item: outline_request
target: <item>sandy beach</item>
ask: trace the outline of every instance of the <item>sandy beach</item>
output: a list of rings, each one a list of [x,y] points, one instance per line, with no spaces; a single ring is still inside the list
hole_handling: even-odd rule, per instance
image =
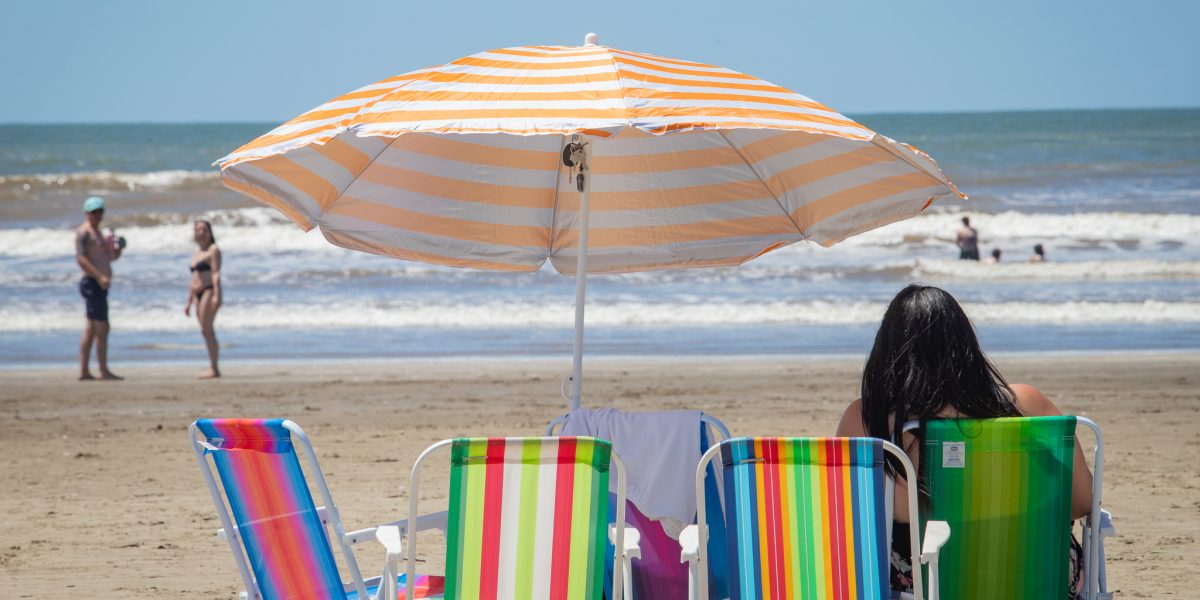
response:
[[[230,365],[221,381],[195,381],[193,367],[143,367],[122,369],[126,382],[79,384],[69,371],[0,371],[0,451],[5,484],[0,495],[0,561],[7,597],[40,598],[63,594],[101,598],[234,598],[240,586],[228,548],[213,535],[218,521],[188,445],[186,426],[197,417],[289,417],[306,428],[349,529],[405,517],[406,496],[402,489],[417,453],[435,440],[462,435],[538,434],[548,420],[565,412],[558,385],[570,362],[566,361],[443,361]],[[1065,411],[1094,418],[1104,429],[1108,448],[1103,502],[1115,515],[1119,535],[1108,547],[1110,588],[1123,597],[1194,598],[1200,576],[1193,567],[1200,555],[1200,354],[999,357],[999,365],[1010,381],[1035,383]],[[636,410],[696,407],[722,418],[736,435],[830,435],[845,404],[856,396],[861,360],[774,358],[609,359],[588,361],[587,403]],[[432,511],[445,499],[445,468],[435,464],[425,481],[422,505]],[[365,573],[376,573],[383,552],[364,544],[358,554]],[[440,569],[442,545],[433,537],[423,545],[431,570]]]

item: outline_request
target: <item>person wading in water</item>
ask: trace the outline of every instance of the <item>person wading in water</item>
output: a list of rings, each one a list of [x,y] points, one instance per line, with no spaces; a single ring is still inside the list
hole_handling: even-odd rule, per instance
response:
[[[959,258],[963,260],[980,260],[980,256],[978,246],[978,233],[976,229],[970,226],[970,222],[969,217],[962,217],[962,227],[957,231],[956,242],[960,250],[960,254]]]

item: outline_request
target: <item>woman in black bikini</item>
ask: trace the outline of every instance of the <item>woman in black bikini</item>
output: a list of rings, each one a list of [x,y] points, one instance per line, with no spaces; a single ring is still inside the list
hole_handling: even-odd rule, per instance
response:
[[[191,259],[190,268],[192,274],[187,303],[183,313],[190,316],[191,305],[196,305],[196,313],[207,348],[211,367],[197,377],[203,379],[220,377],[218,366],[218,358],[219,348],[214,328],[215,315],[222,304],[223,297],[220,279],[221,253],[215,242],[211,224],[204,220],[197,220],[194,227],[194,239],[199,248]]]

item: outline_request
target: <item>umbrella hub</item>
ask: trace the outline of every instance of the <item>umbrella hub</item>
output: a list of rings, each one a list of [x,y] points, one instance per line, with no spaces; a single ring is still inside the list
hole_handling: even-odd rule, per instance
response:
[[[585,140],[578,134],[574,134],[562,149],[562,164],[570,169],[571,178],[576,184],[577,190],[582,193],[584,189],[586,175],[589,170],[588,162],[591,142]]]

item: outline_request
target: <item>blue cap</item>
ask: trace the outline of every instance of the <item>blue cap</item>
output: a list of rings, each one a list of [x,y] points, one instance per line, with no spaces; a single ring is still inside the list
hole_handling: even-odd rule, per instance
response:
[[[103,198],[98,196],[91,196],[84,201],[82,209],[85,213],[91,212],[102,209],[105,207]]]

